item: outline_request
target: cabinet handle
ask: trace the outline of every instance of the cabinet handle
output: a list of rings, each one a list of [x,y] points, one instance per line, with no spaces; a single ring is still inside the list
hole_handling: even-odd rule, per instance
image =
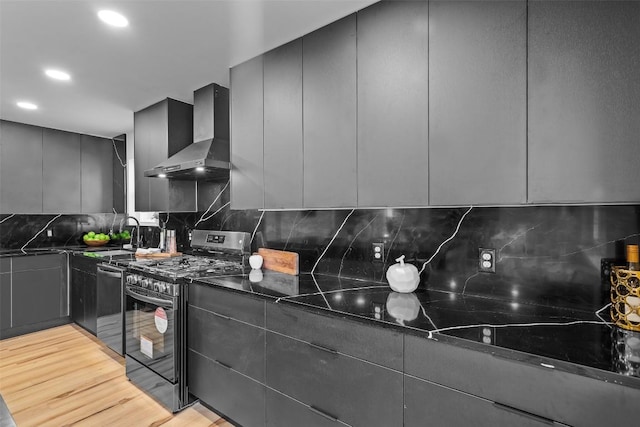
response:
[[[312,342],[310,342],[309,345],[317,349],[336,355],[338,354],[338,351]]]
[[[233,369],[232,367],[224,363],[217,360],[213,360],[214,362],[223,367],[231,370]]]
[[[493,406],[500,410],[516,414],[530,419],[550,425],[554,425],[555,424],[553,420],[515,408],[510,406],[495,402],[493,402]]]
[[[315,413],[325,418],[334,422],[339,422],[338,418],[332,415],[328,414],[328,413],[317,408],[311,405],[308,407]]]
[[[227,316],[220,314],[219,314],[215,312],[210,312],[217,317],[221,318],[225,320],[231,320],[231,318]]]

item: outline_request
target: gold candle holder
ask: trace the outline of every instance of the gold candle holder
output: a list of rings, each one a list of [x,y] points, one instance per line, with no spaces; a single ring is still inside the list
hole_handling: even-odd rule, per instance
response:
[[[613,267],[611,273],[611,317],[617,326],[624,329],[633,331],[640,332],[640,271],[634,271],[626,269],[622,267]]]

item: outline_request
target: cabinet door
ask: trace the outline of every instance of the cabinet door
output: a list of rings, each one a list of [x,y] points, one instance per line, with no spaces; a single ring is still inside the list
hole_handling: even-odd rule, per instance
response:
[[[12,276],[12,327],[16,327],[33,324],[49,320],[53,320],[61,317],[61,271],[59,267],[55,269],[48,269],[14,272]]]
[[[126,203],[126,167],[122,165],[127,163],[126,141],[116,139],[113,143],[114,148],[112,177],[113,181],[113,207],[118,213],[127,212]]]
[[[526,90],[526,1],[467,2],[431,1],[429,5],[429,95],[430,205],[454,205],[524,203],[526,199],[526,135],[527,129]]]
[[[0,272],[0,329],[7,329],[11,327],[11,272]]]
[[[265,337],[265,333],[263,329],[240,322],[226,316],[190,305],[188,313],[188,347],[213,360],[220,362],[229,367],[260,382],[264,383]]]
[[[305,208],[334,207],[352,207],[357,205],[356,110],[357,97],[356,90],[356,15],[353,14],[307,35],[303,39],[303,136],[304,140],[303,187],[303,204]]]
[[[638,61],[640,57],[640,2],[569,1],[557,2],[536,1],[529,4],[529,202],[637,202],[640,198],[640,168],[638,162],[640,151],[638,140],[640,133],[640,91]]]
[[[0,121],[0,213],[43,213],[42,197],[43,193],[42,180],[42,163],[43,159],[42,128],[5,121]]]
[[[83,213],[111,212],[113,205],[113,148],[111,140],[86,135],[82,135],[81,140],[81,156],[82,160],[81,177],[81,204]]]
[[[86,319],[84,309],[84,302],[86,297],[84,291],[85,277],[86,273],[75,269],[71,269],[70,294],[70,316],[73,322],[85,326],[86,324]]]
[[[428,206],[429,161],[428,156],[428,3],[412,1],[379,2],[358,12],[358,44],[357,48],[358,78],[358,162],[358,206]]]
[[[425,425],[425,420],[429,420],[429,427],[444,427],[470,425],[476,427],[512,426],[525,427],[540,427],[552,424],[549,420],[495,404],[488,400],[483,399],[442,386],[405,375],[404,380],[404,392],[405,398],[404,427],[421,427]]]
[[[263,161],[264,157],[263,144],[263,57],[259,56],[232,68],[230,72],[231,88],[230,99],[231,117],[231,161],[232,167],[230,175],[231,209],[251,209],[264,207]]]
[[[267,332],[266,349],[266,385],[287,395],[313,408],[327,418],[339,420],[353,426],[396,426],[403,424],[403,406],[402,373],[337,353],[271,332]]]
[[[303,174],[302,87],[302,39],[298,39],[264,54],[264,208],[302,208]]]
[[[189,392],[211,407],[217,412],[236,423],[243,426],[263,426],[265,414],[265,389],[263,385],[243,375],[192,350],[188,350],[188,376]]]
[[[79,134],[44,128],[43,133],[43,160],[42,164],[43,184],[43,213],[77,213],[81,211],[81,135]]]

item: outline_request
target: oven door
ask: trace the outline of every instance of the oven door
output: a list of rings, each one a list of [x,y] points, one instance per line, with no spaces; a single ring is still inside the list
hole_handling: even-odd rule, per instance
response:
[[[125,326],[126,354],[172,383],[177,383],[177,352],[176,337],[178,337],[178,321],[177,317],[178,309],[177,298],[152,296],[143,294],[134,287],[127,286],[125,291],[126,301]]]

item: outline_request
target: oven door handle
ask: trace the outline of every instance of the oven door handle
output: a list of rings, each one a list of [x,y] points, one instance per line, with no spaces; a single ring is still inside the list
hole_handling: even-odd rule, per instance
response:
[[[175,308],[172,300],[168,300],[152,297],[138,293],[133,290],[129,288],[126,288],[126,294],[136,299],[141,301],[171,309]]]

